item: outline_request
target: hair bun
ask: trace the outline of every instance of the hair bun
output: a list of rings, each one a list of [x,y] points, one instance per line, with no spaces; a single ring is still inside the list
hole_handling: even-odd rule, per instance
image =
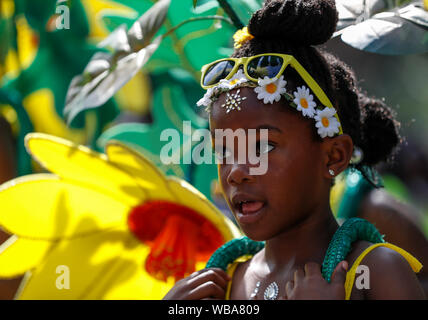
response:
[[[336,28],[338,16],[334,0],[266,0],[262,8],[255,12],[251,18],[248,27],[251,34],[255,37],[270,39],[276,38],[280,38],[297,46],[302,46],[323,44],[330,39]]]
[[[386,161],[392,154],[394,150],[401,142],[401,138],[399,132],[399,122],[395,118],[395,114],[383,101],[365,96],[364,94],[359,94],[359,102],[361,107],[363,119],[362,120],[362,138],[363,142],[360,147],[363,149],[364,155],[363,163],[369,165],[374,165],[382,161]]]

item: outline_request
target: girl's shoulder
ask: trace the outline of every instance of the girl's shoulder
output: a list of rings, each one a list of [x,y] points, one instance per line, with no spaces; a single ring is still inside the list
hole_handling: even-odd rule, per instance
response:
[[[349,270],[353,267],[357,267],[357,265],[365,265],[373,268],[373,270],[381,269],[386,270],[396,268],[394,269],[402,268],[410,270],[414,273],[419,271],[422,267],[422,264],[414,257],[410,253],[399,247],[387,242],[374,244],[367,241],[355,241],[352,246],[351,250],[347,257],[347,261],[349,265]]]
[[[350,252],[347,257],[349,267],[345,286],[350,286],[349,290],[351,299],[402,299],[412,297],[413,299],[424,298],[423,292],[416,277],[415,273],[419,272],[422,267],[418,260],[409,253],[402,249],[389,243],[381,243],[375,244],[365,241],[356,241],[353,244]]]
[[[228,285],[226,292],[226,300],[235,299],[241,297],[245,297],[245,286],[240,285],[243,283],[244,276],[254,256],[252,255],[247,255],[239,258],[229,265],[226,272],[230,276],[231,280]],[[233,297],[230,296],[233,291]]]
[[[246,269],[248,266],[250,262],[253,257],[254,256],[249,254],[240,257],[236,259],[230,264],[228,266],[226,271],[231,278],[237,271]]]
[[[373,245],[373,243],[366,241],[362,240],[358,240],[353,243],[350,251],[346,259],[350,267],[354,264],[358,257],[367,249]]]

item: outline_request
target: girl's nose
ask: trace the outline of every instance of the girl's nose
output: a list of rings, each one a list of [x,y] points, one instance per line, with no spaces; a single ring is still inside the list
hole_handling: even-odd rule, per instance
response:
[[[232,166],[230,171],[227,177],[227,183],[231,185],[238,185],[247,182],[251,182],[254,180],[254,176],[250,175],[249,172],[249,166],[245,164],[234,163],[234,164],[230,165]]]

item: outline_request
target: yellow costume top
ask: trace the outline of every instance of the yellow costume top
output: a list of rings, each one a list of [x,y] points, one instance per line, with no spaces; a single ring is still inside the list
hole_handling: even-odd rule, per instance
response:
[[[350,298],[354,282],[357,267],[359,266],[361,262],[367,254],[377,247],[382,246],[389,248],[401,254],[408,262],[415,273],[418,273],[422,267],[422,264],[414,257],[406,251],[392,244],[388,243],[378,243],[372,245],[363,251],[358,257],[355,261],[352,266],[347,273],[345,285],[346,300],[350,300]],[[232,278],[238,264],[246,261],[252,258],[252,255],[244,255],[237,259],[231,264],[229,266],[227,270],[227,274]],[[227,288],[226,295],[226,300],[230,300],[230,293],[231,289],[232,281],[230,281]]]

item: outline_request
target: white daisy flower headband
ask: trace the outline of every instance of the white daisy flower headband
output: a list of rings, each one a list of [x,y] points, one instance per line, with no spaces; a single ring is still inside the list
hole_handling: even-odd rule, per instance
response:
[[[241,111],[240,104],[247,98],[240,96],[239,88],[235,93],[231,94],[227,91],[238,88],[245,87],[253,87],[258,99],[263,101],[264,104],[271,104],[279,101],[281,97],[285,97],[291,105],[301,112],[304,117],[315,119],[317,131],[321,138],[332,137],[337,134],[342,134],[341,125],[336,114],[336,110],[331,107],[326,107],[322,109],[318,109],[314,97],[311,93],[310,89],[305,86],[298,87],[296,91],[292,94],[287,92],[285,87],[287,83],[283,76],[272,78],[266,77],[258,79],[257,85],[246,77],[242,70],[238,70],[233,77],[228,80],[223,79],[215,86],[208,88],[204,97],[197,102],[198,106],[206,106],[208,112],[212,105],[221,93],[227,92],[226,102],[221,105],[228,113],[234,110]]]

